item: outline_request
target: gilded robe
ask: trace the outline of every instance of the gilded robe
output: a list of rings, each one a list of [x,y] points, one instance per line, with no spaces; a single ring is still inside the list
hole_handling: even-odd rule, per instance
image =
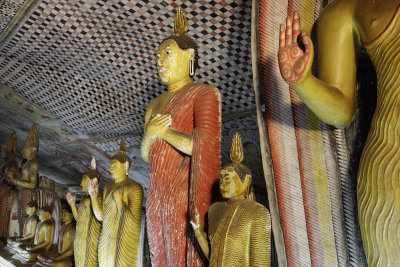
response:
[[[74,242],[74,251],[75,265],[78,267],[94,267],[98,266],[98,242],[100,234],[101,228],[101,222],[98,221],[95,216],[92,209],[90,197],[84,196],[81,200],[78,210],[78,215],[76,219],[76,228]]]
[[[209,222],[208,236],[211,244],[210,257],[210,267],[232,266],[249,267],[265,267],[270,266],[271,232],[271,221],[269,213],[265,207],[254,201],[246,199],[242,199],[232,202],[226,201],[216,202],[210,207],[208,216]]]
[[[142,266],[138,261],[139,255],[139,247],[141,223],[141,219],[143,192],[142,188],[139,184],[129,179],[117,184],[113,182],[106,185],[103,195],[103,223],[98,246],[99,260],[99,267],[126,266]],[[114,197],[114,192],[119,191],[123,194],[126,194],[128,204],[123,203],[122,211],[119,213]]]
[[[163,110],[161,114],[170,114],[172,118],[172,129],[193,135],[193,147],[192,156],[185,155],[166,142],[160,139],[153,142],[150,149],[150,184],[146,207],[146,213],[149,243],[153,266],[204,266],[205,262],[201,257],[202,253],[195,240],[193,231],[188,228],[189,222],[189,202],[196,202],[203,224],[208,208],[212,203],[213,190],[218,196],[218,183],[220,167],[221,121],[221,99],[219,91],[211,85],[199,84],[188,84],[179,90],[171,99]]]

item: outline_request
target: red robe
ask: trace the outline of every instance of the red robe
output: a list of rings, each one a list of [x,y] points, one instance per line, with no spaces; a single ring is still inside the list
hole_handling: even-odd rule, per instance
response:
[[[152,255],[152,266],[203,266],[207,264],[201,258],[202,253],[194,237],[194,233],[189,224],[189,203],[194,200],[197,205],[203,224],[208,208],[212,203],[213,197],[218,191],[218,182],[220,169],[221,123],[221,99],[219,91],[213,86],[202,84],[189,84],[178,91],[172,98],[163,110],[161,114],[170,114],[172,118],[171,128],[177,131],[193,134],[193,147],[192,156],[185,155],[163,140],[159,139],[152,143],[150,151],[150,187],[146,205],[147,209],[146,213],[150,251]]]

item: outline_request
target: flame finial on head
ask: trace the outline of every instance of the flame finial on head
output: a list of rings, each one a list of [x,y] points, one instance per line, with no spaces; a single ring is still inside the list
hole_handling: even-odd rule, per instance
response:
[[[236,132],[232,140],[232,146],[230,152],[230,158],[233,163],[240,163],[243,161],[244,157],[243,148],[241,140],[241,136]]]
[[[91,165],[90,170],[84,174],[86,175],[91,179],[98,178],[96,179],[100,179],[101,178],[99,172],[97,170],[96,161],[95,157],[92,156]]]
[[[5,143],[4,143],[2,147],[7,151],[13,155],[17,154],[16,153],[17,141],[17,136],[15,132],[15,130],[9,137]]]
[[[33,124],[29,132],[24,144],[24,147],[36,148],[36,152],[38,150],[39,144],[39,139],[37,129],[35,124]]]
[[[176,36],[179,36],[188,32],[188,23],[185,14],[184,10],[179,6],[175,17],[174,27],[174,31]]]
[[[91,166],[91,170],[96,170],[96,160],[92,155]]]

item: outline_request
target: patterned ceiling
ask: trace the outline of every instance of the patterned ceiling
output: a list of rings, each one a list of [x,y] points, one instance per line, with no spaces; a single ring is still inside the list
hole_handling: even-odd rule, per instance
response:
[[[166,89],[158,77],[155,52],[162,40],[172,34],[174,17],[178,5],[183,6],[189,21],[189,33],[199,44],[200,66],[195,76],[195,81],[213,84],[221,91],[224,117],[256,110],[252,84],[250,43],[251,1],[230,0],[214,1],[126,1],[106,1],[28,0],[24,1],[5,0],[0,2],[0,84],[10,88],[12,92],[36,106],[51,117],[57,118],[60,124],[76,137],[69,140],[51,140],[64,155],[71,154],[78,155],[77,163],[86,166],[93,149],[103,152],[104,170],[109,156],[117,151],[120,136],[125,138],[132,157],[140,158],[138,150],[142,136],[145,109],[150,101]],[[139,160],[137,168],[144,168],[139,176],[146,172],[146,165]],[[56,154],[49,147],[43,146],[42,150],[50,155]],[[4,129],[13,128],[9,125],[2,129],[4,137],[8,134]],[[142,183],[146,184],[144,177]]]

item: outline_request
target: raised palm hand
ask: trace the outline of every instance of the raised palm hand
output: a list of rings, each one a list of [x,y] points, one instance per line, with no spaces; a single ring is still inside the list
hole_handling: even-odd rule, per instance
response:
[[[76,201],[76,196],[71,193],[72,192],[67,192],[66,197],[67,201],[71,207],[72,206],[75,205]]]
[[[97,197],[99,188],[99,186],[97,178],[95,178],[91,180],[87,183],[89,195],[92,197]]]
[[[313,57],[313,49],[312,42],[308,35],[304,32],[300,33],[300,20],[299,13],[295,10],[293,17],[293,23],[291,18],[287,16],[286,23],[286,30],[284,24],[280,24],[280,43],[278,53],[278,59],[280,71],[283,78],[287,83],[292,84],[299,82],[307,75],[310,73]],[[300,35],[300,40],[297,39]]]

